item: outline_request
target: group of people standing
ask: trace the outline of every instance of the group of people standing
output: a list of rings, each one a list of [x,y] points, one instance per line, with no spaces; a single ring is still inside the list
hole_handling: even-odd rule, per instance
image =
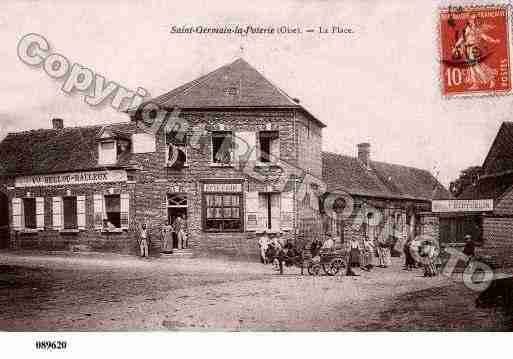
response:
[[[188,247],[187,228],[185,215],[179,215],[172,221],[170,220],[165,223],[161,229],[162,242],[161,253],[173,253],[173,248],[180,249],[184,249]],[[150,231],[146,223],[143,223],[138,229],[138,241],[141,257],[149,257],[150,237]]]
[[[179,250],[184,249],[188,247],[186,228],[186,222],[185,215],[178,215],[173,222],[169,221],[163,226],[162,231],[163,242],[162,249],[162,253],[172,253],[174,247]],[[172,246],[175,241],[176,246]]]
[[[352,238],[349,240],[348,247],[349,257],[347,270],[346,274],[352,276],[357,275],[353,270],[353,268],[361,268],[362,270],[369,271],[376,267],[386,268],[391,265],[391,248],[387,241],[383,239],[374,239],[367,237],[365,237],[362,244],[357,238]]]

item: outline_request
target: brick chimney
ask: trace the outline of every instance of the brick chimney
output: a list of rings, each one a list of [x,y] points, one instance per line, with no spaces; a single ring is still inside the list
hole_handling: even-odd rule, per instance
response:
[[[361,143],[357,145],[358,153],[358,159],[363,163],[365,167],[370,168],[370,143]]]
[[[52,125],[53,129],[59,130],[64,128],[64,124],[63,119],[57,118],[53,118],[52,121]]]

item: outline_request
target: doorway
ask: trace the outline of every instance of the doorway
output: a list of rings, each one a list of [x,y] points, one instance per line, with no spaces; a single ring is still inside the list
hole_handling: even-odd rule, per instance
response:
[[[9,242],[9,203],[7,195],[0,191],[0,249],[8,248]]]
[[[178,217],[182,217],[185,221],[185,232],[188,236],[187,225],[187,193],[174,193],[167,195],[167,212],[168,222],[174,227],[176,221]],[[178,241],[178,237],[177,233],[173,232],[173,249],[183,249],[181,245]]]

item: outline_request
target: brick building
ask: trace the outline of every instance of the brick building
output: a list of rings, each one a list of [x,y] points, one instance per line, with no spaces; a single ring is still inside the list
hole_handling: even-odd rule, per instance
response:
[[[420,169],[371,160],[371,148],[369,143],[362,143],[357,146],[357,158],[328,152],[322,152],[323,170],[323,179],[326,183],[328,193],[342,193],[341,202],[332,204],[333,211],[327,224],[334,233],[343,241],[353,237],[361,240],[369,235],[368,231],[378,231],[377,235],[385,237],[392,240],[405,239],[408,235],[431,234],[438,229],[433,224],[433,217],[431,211],[431,200],[441,198],[451,198],[450,194],[428,171]],[[349,212],[346,208],[353,208]]]
[[[199,253],[213,253],[249,257],[258,257],[257,236],[265,230],[279,232],[288,238],[304,237],[305,228],[322,223],[319,207],[321,196],[327,191],[343,190],[350,194],[356,209],[350,216],[356,216],[361,208],[378,208],[385,218],[384,225],[406,234],[407,223],[419,228],[422,212],[430,210],[430,200],[447,191],[425,170],[370,161],[370,144],[360,144],[357,158],[322,152],[322,131],[325,126],[299,103],[270,82],[242,59],[238,60],[160,96],[127,113],[129,120],[123,123],[68,128],[61,119],[54,119],[51,128],[9,134],[0,144],[0,227],[6,234],[0,244],[14,248],[34,248],[54,250],[87,250],[132,253],[137,249],[136,230],[141,222],[149,225],[154,253],[159,253],[161,243],[160,230],[165,223],[185,214],[190,248]],[[343,238],[353,235],[364,236],[361,229],[336,220],[330,228]]]
[[[136,250],[136,224],[148,222],[155,254],[159,250],[161,225],[181,215],[186,216],[190,247],[193,251],[243,256],[257,256],[256,235],[264,230],[281,232],[287,237],[295,237],[297,223],[305,216],[311,216],[318,203],[318,197],[323,188],[321,161],[322,130],[325,126],[294,99],[284,93],[243,60],[233,62],[150,101],[160,109],[143,105],[136,111],[129,111],[130,120],[124,123],[67,128],[60,119],[53,119],[53,128],[11,133],[0,143],[0,201],[4,206],[2,218],[9,218],[9,246],[15,248],[37,248],[55,250],[78,250],[113,251],[131,253]],[[154,132],[149,129],[158,122],[160,113],[169,113],[180,108],[178,120],[166,117]]]

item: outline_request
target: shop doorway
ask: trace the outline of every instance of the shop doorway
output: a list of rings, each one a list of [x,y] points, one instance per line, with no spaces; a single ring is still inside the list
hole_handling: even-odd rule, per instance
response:
[[[440,217],[439,223],[440,239],[441,244],[458,243],[462,244],[465,243],[464,235],[470,235],[472,239],[478,242],[482,241],[482,217],[479,215],[461,215],[455,216]]]
[[[188,236],[187,225],[187,194],[183,193],[174,193],[172,194],[168,194],[167,199],[167,214],[169,223],[174,226],[178,217],[182,217],[185,221],[185,232]],[[176,231],[173,235],[173,249],[183,249],[181,243],[179,243]]]
[[[0,191],[0,248],[8,248],[9,240],[9,206],[8,197],[4,193]]]

